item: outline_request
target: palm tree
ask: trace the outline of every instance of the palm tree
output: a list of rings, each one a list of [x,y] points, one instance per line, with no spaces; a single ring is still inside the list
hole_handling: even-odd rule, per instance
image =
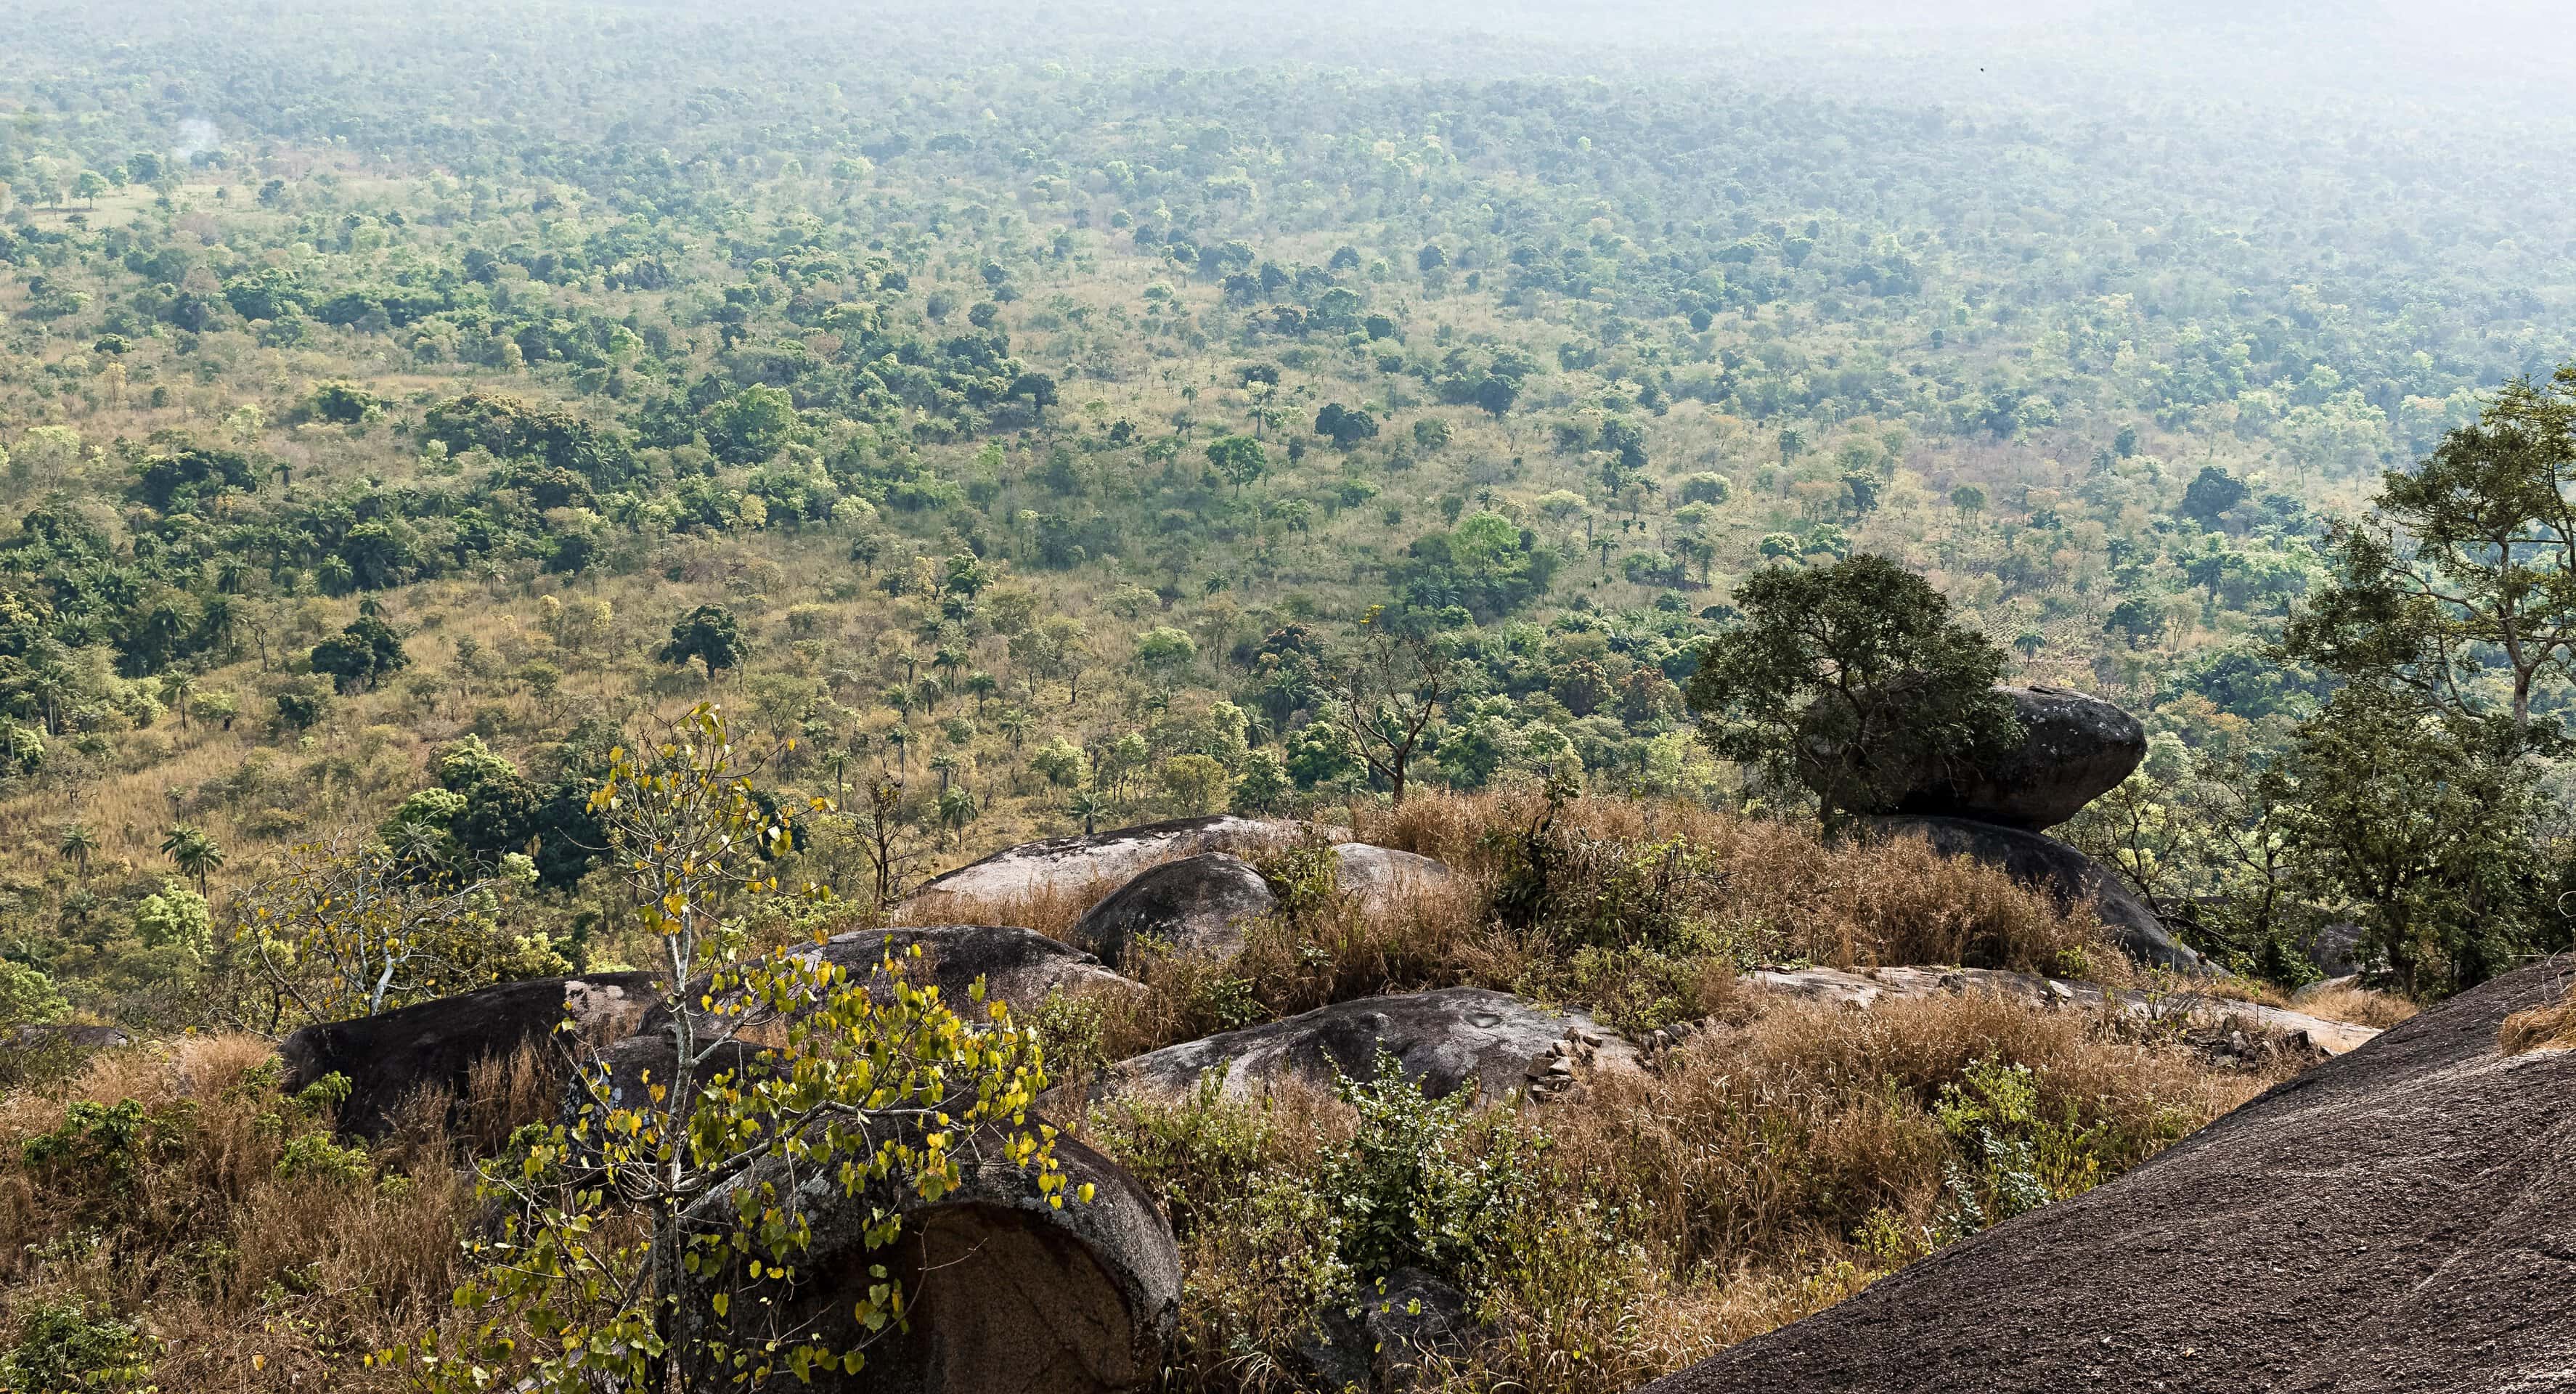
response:
[[[82,875],[86,876],[89,857],[100,845],[98,837],[85,822],[74,820],[64,824],[58,847],[60,855],[75,862]]]
[[[961,845],[964,827],[975,818],[977,811],[976,802],[969,791],[962,786],[943,789],[936,802],[936,812],[940,824],[948,829],[953,839]]]
[[[192,825],[182,823],[173,825],[161,844],[161,850],[169,856],[182,873],[194,878],[201,896],[206,894],[209,873],[225,864],[225,852],[208,833]]]
[[[166,704],[178,713],[183,733],[188,729],[188,700],[194,696],[198,688],[198,680],[194,673],[183,668],[173,670],[163,675],[161,684]]]
[[[943,675],[947,686],[953,691],[957,683],[957,674],[967,663],[967,656],[956,647],[944,646],[935,651],[931,665]]]
[[[964,764],[963,760],[955,751],[943,751],[932,756],[927,763],[930,768],[939,774],[943,794],[951,787],[954,772]]]
[[[1067,802],[1067,811],[1082,816],[1085,836],[1095,834],[1097,817],[1111,808],[1109,800],[1094,788],[1086,788],[1075,793]]]

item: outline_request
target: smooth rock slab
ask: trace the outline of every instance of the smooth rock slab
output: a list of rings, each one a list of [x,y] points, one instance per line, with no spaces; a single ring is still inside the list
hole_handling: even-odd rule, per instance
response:
[[[1365,913],[1380,914],[1397,907],[1410,897],[1443,891],[1457,882],[1457,875],[1439,861],[1403,851],[1355,842],[1335,844],[1337,889],[1344,895],[1356,897]]]
[[[2121,708],[2098,698],[2059,687],[1999,688],[2012,702],[2025,735],[2018,746],[1971,767],[1921,782],[1898,802],[1900,813],[1960,817],[2038,832],[2070,819],[2087,804],[2124,781],[2145,756],[2146,738],[2142,723]]]
[[[2100,1009],[2107,1004],[2132,1017],[2199,1026],[2218,1025],[2298,1040],[2326,1056],[2340,1056],[2379,1036],[2378,1029],[2233,999],[2185,992],[2160,994],[1988,969],[1903,966],[1845,971],[1828,968],[1756,968],[1741,981],[1758,990],[1866,1011],[1884,1001],[1978,991],[2033,1005]]]
[[[1021,1012],[1035,1010],[1053,993],[1078,994],[1095,990],[1138,991],[1138,985],[1114,973],[1088,953],[1022,927],[988,925],[920,925],[845,932],[796,952],[799,958],[823,960],[847,970],[852,984],[875,982],[885,957],[894,957],[913,986],[938,986],[943,1000],[968,1021],[983,1019],[984,1009],[974,1004],[969,991],[979,977],[985,981],[986,1002],[1000,1001]],[[669,1029],[671,1009],[664,1004],[647,1017],[638,1034],[660,1033]],[[704,996],[704,984],[693,985],[687,999],[693,1002]],[[916,945],[923,951],[920,959],[909,956]]]
[[[51,1049],[90,1051],[125,1047],[133,1043],[133,1036],[121,1027],[90,1024],[22,1025],[11,1031],[8,1038],[13,1048],[33,1051]]]
[[[1293,1352],[1315,1387],[1343,1394],[1405,1394],[1427,1382],[1426,1365],[1436,1360],[1464,1355],[1474,1331],[1468,1299],[1454,1286],[1418,1269],[1400,1268],[1367,1288],[1350,1304],[1334,1304],[1316,1315],[1315,1330],[1298,1341]]]
[[[1121,884],[1154,863],[1200,853],[1274,842],[1295,834],[1292,825],[1221,815],[1148,824],[1089,835],[1061,837],[1016,845],[923,883],[906,902],[906,909],[917,915],[949,914],[941,906],[1028,896],[1052,889],[1076,894],[1098,884]]]
[[[970,989],[979,977],[986,983],[985,1003],[1002,1002],[1019,1014],[1036,1010],[1053,994],[1079,995],[1096,991],[1139,992],[1143,988],[1102,966],[1093,956],[1021,927],[947,924],[847,932],[800,951],[800,957],[821,958],[847,970],[851,986],[884,987],[877,971],[891,952],[915,986],[938,986],[942,1000],[969,1023],[986,1020],[987,1007],[973,1002]],[[669,1084],[678,1067],[673,1038],[674,1010],[658,1003],[631,1037],[584,1058],[590,1074],[567,1084],[563,1102],[567,1121],[601,1107],[649,1107],[648,1081]],[[762,1045],[730,1040],[721,1044],[694,1072],[701,1085],[728,1071],[740,1079],[755,1078],[761,1070]],[[765,1009],[748,1017],[701,1012],[697,1048],[704,1049],[714,1033],[757,1029],[771,1020]],[[705,994],[703,982],[688,995],[693,1003]],[[920,960],[907,956],[916,944],[924,950]]]
[[[374,1138],[387,1130],[396,1109],[410,1096],[431,1088],[462,1096],[476,1062],[510,1056],[529,1045],[552,1045],[558,1025],[570,1018],[578,1038],[602,1044],[631,1034],[658,1000],[651,973],[632,972],[509,983],[404,1007],[370,1017],[307,1026],[290,1035],[280,1048],[290,1090],[299,1090],[334,1072],[350,1080],[351,1093],[338,1112],[342,1132]]]
[[[1592,1068],[1634,1068],[1639,1058],[1632,1046],[1581,1013],[1541,1009],[1508,994],[1475,988],[1451,988],[1342,1002],[1286,1019],[1184,1043],[1107,1066],[1089,1092],[1094,1099],[1139,1094],[1176,1097],[1198,1086],[1203,1075],[1216,1074],[1227,1097],[1252,1098],[1287,1082],[1330,1091],[1340,1077],[1373,1081],[1381,1051],[1392,1055],[1405,1076],[1433,1098],[1470,1086],[1487,1102]]]

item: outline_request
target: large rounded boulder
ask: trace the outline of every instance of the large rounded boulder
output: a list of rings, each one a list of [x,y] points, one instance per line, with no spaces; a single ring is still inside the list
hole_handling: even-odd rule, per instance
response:
[[[2121,708],[2098,698],[2059,687],[1999,688],[2012,703],[2023,734],[2017,746],[1969,766],[1921,781],[1898,801],[1900,813],[1963,818],[2038,832],[2070,819],[2087,804],[2124,781],[2145,757],[2146,739],[2142,723]]]
[[[1205,852],[1260,845],[1293,835],[1288,825],[1223,815],[1175,820],[1086,835],[1063,837],[1016,845],[923,883],[905,903],[914,915],[951,914],[968,907],[1053,892],[1080,894],[1094,887],[1122,884],[1153,864]]]
[[[1337,890],[1357,899],[1366,913],[1382,914],[1418,896],[1437,893],[1453,886],[1459,878],[1447,866],[1433,859],[1398,850],[1353,841],[1334,845]]]
[[[2566,1178],[2576,1151],[2576,1050],[2499,1051],[2507,1016],[2560,1001],[2569,965],[2561,959],[2480,986],[2282,1084],[2109,1183],[2007,1221],[1875,1282],[1860,1294],[1646,1388],[1645,1394],[1925,1394],[1935,1391],[2023,1394],[2109,1389],[2195,1394],[2380,1394],[2568,1389],[2576,1360],[2576,1192]]]
[[[983,979],[988,1001],[1006,1001],[1016,1010],[1033,1010],[1054,994],[1076,995],[1097,990],[1129,991],[1134,987],[1089,953],[1029,929],[1012,926],[954,924],[903,926],[843,933],[801,953],[817,955],[860,976],[873,971],[890,955],[907,964],[911,950],[919,946],[924,956],[906,975],[916,984],[936,983],[949,1003],[966,1011],[970,985]]]
[[[1583,1069],[1632,1067],[1638,1059],[1633,1047],[1582,1013],[1543,1009],[1506,993],[1474,988],[1450,988],[1337,1003],[1282,1020],[1175,1045],[1105,1067],[1087,1091],[1091,1099],[1138,1095],[1179,1097],[1213,1074],[1228,1097],[1256,1097],[1284,1083],[1330,1090],[1339,1079],[1374,1081],[1382,1058],[1391,1057],[1405,1077],[1435,1098],[1469,1087],[1489,1102],[1520,1090],[1545,1095],[1567,1087]]]
[[[1975,860],[2000,869],[2020,885],[2049,893],[2063,909],[2088,908],[2099,917],[2116,944],[2136,962],[2186,972],[2206,971],[2197,953],[2176,941],[2157,916],[2123,886],[2116,874],[2066,843],[2029,831],[1966,819],[1899,815],[1869,820],[1885,836],[1922,836],[1938,854]]]
[[[1114,968],[1126,967],[1140,943],[1149,941],[1165,950],[1194,955],[1228,956],[1242,949],[1247,924],[1274,909],[1279,902],[1259,870],[1236,856],[1223,852],[1202,854],[1148,868],[1084,915],[1068,932],[1067,940]]]
[[[32,1051],[44,1050],[85,1052],[126,1047],[133,1043],[133,1035],[121,1027],[95,1024],[49,1024],[20,1026],[9,1032],[7,1038],[13,1048]]]
[[[571,1020],[577,1039],[603,1044],[631,1034],[658,1000],[650,973],[615,973],[508,983],[364,1017],[307,1026],[290,1035],[280,1048],[290,1089],[301,1089],[335,1072],[349,1081],[350,1093],[338,1111],[342,1131],[371,1138],[385,1134],[399,1108],[413,1095],[437,1089],[461,1097],[480,1061],[509,1058],[525,1048],[553,1049],[559,1024]]]
[[[784,1210],[810,1224],[813,1238],[801,1265],[808,1276],[756,1315],[765,1326],[810,1330],[815,1341],[838,1349],[867,1341],[852,1316],[878,1265],[904,1285],[909,1323],[869,1344],[859,1373],[821,1373],[808,1388],[832,1394],[1109,1394],[1145,1388],[1157,1375],[1177,1324],[1181,1266],[1173,1231],[1156,1200],[1132,1175],[1077,1139],[1059,1135],[1053,1152],[1065,1176],[1067,1198],[1059,1208],[1038,1187],[1038,1173],[1005,1161],[994,1147],[971,1148],[961,1160],[962,1186],[931,1203],[912,1197],[902,1205],[902,1231],[890,1247],[871,1250],[864,1239],[874,1220],[874,1196],[845,1196],[832,1169],[824,1168],[785,1195]],[[722,1188],[699,1203],[708,1224],[731,1224],[732,1195]],[[752,1317],[751,1304],[737,1304],[733,1320]]]

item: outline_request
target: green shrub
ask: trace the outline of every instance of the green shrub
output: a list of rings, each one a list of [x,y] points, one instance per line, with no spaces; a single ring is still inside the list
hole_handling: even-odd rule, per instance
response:
[[[195,1108],[185,1102],[149,1110],[139,1101],[128,1099],[109,1105],[83,1100],[68,1104],[61,1126],[28,1138],[21,1145],[22,1162],[41,1179],[50,1195],[71,1203],[85,1222],[104,1224],[126,1215],[137,1202],[140,1179],[151,1164],[183,1155]]]
[[[17,1342],[0,1359],[0,1388],[25,1394],[65,1394],[131,1389],[147,1375],[153,1343],[132,1325],[105,1313],[92,1317],[86,1303],[75,1301],[39,1302],[23,1310]]]
[[[2030,1067],[1990,1058],[1969,1064],[1961,1080],[1945,1084],[1932,1112],[1957,1154],[1944,1165],[1944,1206],[1935,1234],[1944,1243],[2091,1188],[2102,1174],[2099,1146],[2106,1128],[2082,1126],[2070,1104],[2065,1119],[2052,1123],[2039,1117],[2037,1084]]]
[[[1337,1092],[1357,1113],[1357,1127],[1348,1147],[1327,1151],[1310,1185],[1335,1222],[1337,1254],[1362,1282],[1404,1267],[1417,1267],[1453,1281],[1468,1281],[1500,1251],[1516,1214],[1531,1198],[1535,1157],[1545,1143],[1505,1110],[1475,1111],[1473,1090],[1461,1088],[1439,1099],[1428,1098],[1392,1055],[1380,1051],[1372,1081],[1342,1081]]]
[[[283,1180],[323,1180],[341,1182],[356,1180],[366,1175],[370,1166],[369,1156],[363,1148],[343,1146],[326,1133],[315,1132],[297,1135],[287,1140],[275,1168],[276,1175]]]

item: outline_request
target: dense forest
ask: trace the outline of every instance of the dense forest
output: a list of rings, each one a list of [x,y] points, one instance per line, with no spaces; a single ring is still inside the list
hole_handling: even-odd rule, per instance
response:
[[[2576,203],[2557,160],[2568,120],[2509,82],[2479,89],[2319,12],[2250,20],[2183,5],[2108,6],[1989,50],[1980,30],[1734,28],[1625,11],[1580,34],[1545,16],[1427,8],[1389,23],[1317,6],[1261,18],[976,8],[838,15],[564,3],[217,7],[110,3],[21,7],[0,98],[0,1023],[277,1032],[497,981],[658,966],[602,803],[638,721],[713,702],[744,746],[775,747],[753,791],[766,810],[809,807],[768,865],[869,920],[930,874],[1024,839],[1224,811],[1373,826],[1410,792],[1667,802],[1761,822],[1835,809],[1709,732],[1707,658],[1758,626],[1762,579],[1892,560],[2015,681],[2100,694],[2147,723],[2145,764],[2068,831],[2192,946],[2259,994],[2319,978],[2318,936],[2348,928],[2374,981],[2429,1001],[2566,940],[2570,510]],[[353,886],[438,922],[436,964],[351,987],[280,947],[280,924]],[[1698,1014],[1689,992],[1552,978],[1549,989],[1643,1033]]]

